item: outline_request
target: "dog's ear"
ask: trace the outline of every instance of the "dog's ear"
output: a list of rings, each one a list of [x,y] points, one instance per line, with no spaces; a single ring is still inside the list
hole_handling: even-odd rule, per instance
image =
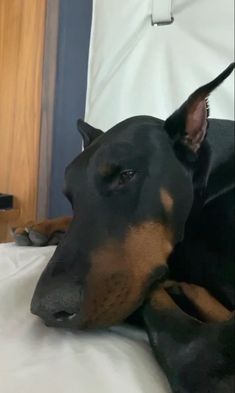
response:
[[[80,119],[77,122],[77,128],[81,135],[83,139],[84,149],[98,137],[104,133],[101,130],[97,129]]]
[[[231,73],[235,67],[235,63],[232,63],[216,78],[212,81],[196,90],[179,109],[170,116],[165,122],[164,126],[169,135],[172,139],[178,150],[180,145],[189,153],[192,153],[191,156],[196,154],[206,136],[208,125],[208,117],[209,113],[208,98],[211,92],[223,82]]]

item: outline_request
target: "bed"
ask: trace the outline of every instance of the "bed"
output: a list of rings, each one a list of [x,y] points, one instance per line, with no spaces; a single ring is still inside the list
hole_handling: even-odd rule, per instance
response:
[[[43,392],[62,393],[68,391],[72,393],[118,393],[122,392],[133,393],[171,393],[166,379],[153,357],[144,332],[125,326],[115,327],[107,331],[91,332],[81,332],[61,330],[46,327],[38,318],[30,314],[29,305],[36,282],[40,273],[54,251],[54,247],[34,248],[18,247],[10,243],[0,245],[0,392],[5,393],[39,393]]]
[[[195,2],[188,0],[180,0],[169,2],[171,14],[174,18],[174,23],[166,25],[158,25],[161,0],[132,0],[120,2],[120,0],[94,0],[88,74],[88,83],[86,107],[86,120],[95,126],[106,130],[114,124],[129,116],[144,114],[165,118],[195,89],[215,76],[233,60],[233,0],[202,0]],[[118,326],[105,331],[91,332],[79,332],[62,330],[45,327],[39,319],[30,314],[29,307],[31,297],[40,273],[54,251],[54,247],[36,248],[18,247],[11,243],[0,245],[0,392],[5,393],[63,393],[67,391],[71,393],[171,393],[167,381],[151,352],[145,333],[139,330],[125,326]],[[233,119],[233,80],[231,76],[211,98],[212,116],[227,119]]]

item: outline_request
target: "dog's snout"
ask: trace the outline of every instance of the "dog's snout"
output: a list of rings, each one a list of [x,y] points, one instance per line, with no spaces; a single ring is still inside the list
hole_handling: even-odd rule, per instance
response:
[[[41,289],[36,288],[36,289],[31,302],[31,312],[39,317],[44,321],[46,325],[50,326],[63,327],[72,327],[79,323],[80,318],[81,314],[80,312],[83,295],[83,291],[81,287],[75,284],[69,284]]]

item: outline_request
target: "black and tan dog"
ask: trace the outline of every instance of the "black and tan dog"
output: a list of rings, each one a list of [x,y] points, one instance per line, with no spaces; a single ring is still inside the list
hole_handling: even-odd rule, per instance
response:
[[[46,245],[55,242],[59,234],[66,232],[38,282],[31,304],[31,312],[41,317],[48,326],[74,327],[82,329],[108,326],[124,320],[138,310],[148,332],[153,352],[165,371],[174,393],[229,393],[234,389],[235,348],[235,320],[233,314],[235,307],[234,220],[234,127],[232,121],[208,120],[208,96],[235,69],[233,63],[211,82],[195,91],[181,107],[165,121],[149,116],[130,117],[105,133],[81,121],[77,123],[84,140],[84,151],[67,167],[65,175],[65,194],[71,202],[74,214],[73,218],[50,220],[31,226],[27,231],[19,228],[15,231],[15,240],[20,244]]]

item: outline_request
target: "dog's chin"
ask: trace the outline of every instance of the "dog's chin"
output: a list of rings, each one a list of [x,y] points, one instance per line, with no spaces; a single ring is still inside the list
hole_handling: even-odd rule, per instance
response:
[[[125,320],[138,308],[141,303],[139,302],[136,304],[131,306],[130,308],[122,310],[123,309],[116,309],[114,308],[109,310],[105,310],[103,313],[100,311],[99,315],[95,315],[91,318],[84,318],[84,320],[80,321],[78,328],[82,330],[99,329],[107,328],[121,323]]]
[[[82,317],[76,327],[81,330],[102,329],[108,328],[112,326],[121,324],[131,316],[136,310],[140,308],[143,303],[145,299],[145,293],[142,292],[138,297],[134,299],[130,299],[123,297],[119,297],[116,302],[110,302],[107,306],[107,304],[100,305],[95,311],[93,308],[93,313],[88,315],[84,313]]]

